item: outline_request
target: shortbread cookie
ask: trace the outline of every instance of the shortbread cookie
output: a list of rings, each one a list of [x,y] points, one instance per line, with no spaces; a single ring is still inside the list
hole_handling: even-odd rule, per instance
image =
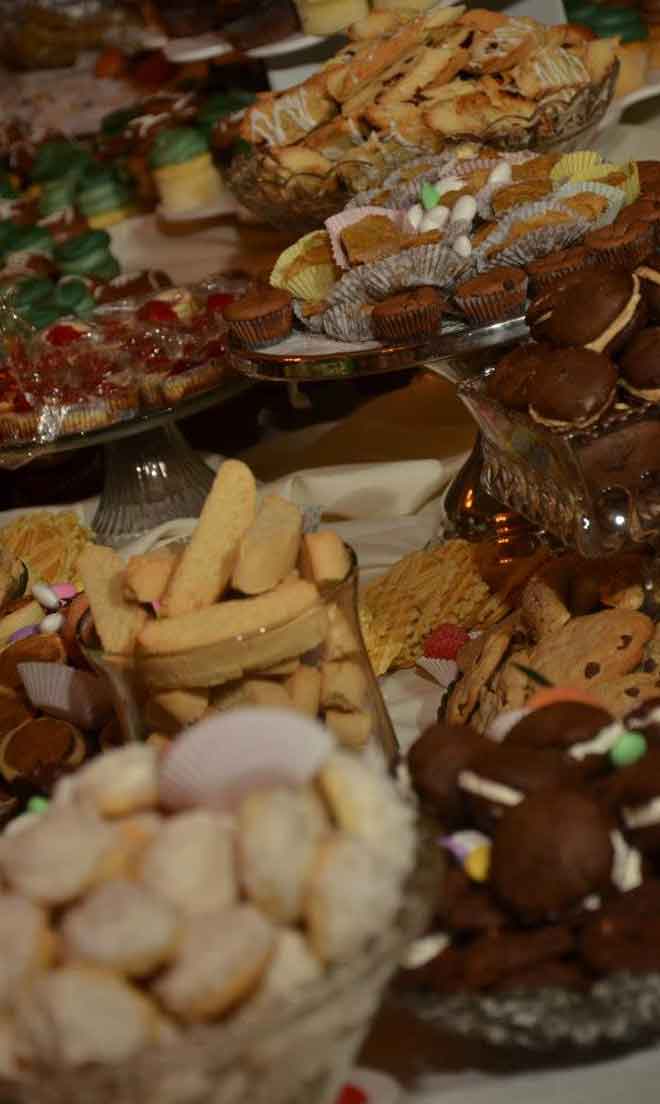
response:
[[[39,906],[17,894],[5,893],[0,896],[0,1010],[5,1011],[12,1005],[19,985],[24,983],[30,976],[47,968],[53,960],[56,948],[55,937],[49,926],[47,915]]]
[[[145,886],[187,914],[195,914],[221,910],[235,903],[238,892],[234,857],[235,831],[232,819],[223,814],[202,808],[178,814],[166,820],[154,840],[144,851],[139,869],[139,879]]]
[[[267,1001],[285,999],[300,988],[320,979],[323,973],[320,961],[312,952],[305,938],[296,930],[285,928],[278,935],[273,954],[260,986],[257,999]]]
[[[156,1041],[159,1020],[156,1008],[145,996],[125,981],[109,972],[90,967],[72,964],[40,975],[21,995],[17,1003],[15,1020],[17,1053],[24,1061],[37,1060],[57,1068],[61,1065],[80,1066],[95,1062],[109,1063],[126,1061]]]
[[[321,692],[321,674],[318,668],[301,664],[287,680],[285,684],[286,691],[294,708],[311,717],[317,717],[319,712]]]
[[[356,634],[344,613],[339,606],[334,603],[330,603],[327,608],[328,618],[328,628],[323,647],[324,651],[324,658],[328,661],[334,661],[348,658],[359,653],[360,648]]]
[[[644,646],[653,634],[654,626],[650,619],[641,613],[623,610],[608,610],[603,612],[573,619],[551,636],[546,637],[529,653],[529,666],[554,684],[583,683],[593,686],[608,682],[631,672],[642,659]]]
[[[367,843],[380,860],[391,865],[400,874],[410,867],[415,849],[414,814],[412,808],[393,800],[393,783],[384,772],[346,752],[338,751],[331,756],[319,773],[319,785],[339,828]]]
[[[129,744],[98,757],[70,778],[65,778],[55,792],[55,803],[74,800],[79,804],[93,808],[105,817],[120,817],[131,813],[154,808],[158,800],[158,755],[155,749],[145,744]]]
[[[307,880],[321,840],[330,830],[330,824],[320,801],[312,790],[298,792],[285,788],[272,788],[254,792],[243,801],[238,812],[237,842],[240,874],[243,886],[250,900],[274,921],[281,923],[295,923],[300,917]]]
[[[166,1008],[185,1023],[217,1018],[247,996],[256,988],[267,967],[275,946],[276,930],[263,915],[250,905],[241,905],[228,909],[191,917],[188,921],[176,963],[161,975],[154,986],[155,993]]]
[[[208,708],[209,696],[207,689],[199,688],[194,690],[179,690],[165,691],[148,699],[143,710],[143,719],[148,730],[155,730],[174,735],[187,725],[194,723],[201,718]]]
[[[326,711],[324,717],[326,725],[334,735],[341,746],[347,747],[357,750],[362,750],[367,746],[373,727],[372,715],[365,710],[344,711],[333,709]]]
[[[83,902],[72,909],[65,918],[62,927],[62,934],[67,955],[70,959],[87,962],[132,977],[145,977],[172,959],[175,953],[181,929],[179,912],[165,899],[156,895],[144,887],[125,880],[115,880],[104,883],[91,893]]]
[[[14,890],[44,905],[61,905],[73,900],[90,887],[104,871],[104,865],[114,846],[115,836],[112,826],[103,821],[94,812],[70,806],[52,809],[40,816],[18,833],[3,838],[0,847],[0,866],[6,880]]]
[[[631,709],[660,695],[660,670],[651,673],[635,672],[616,678],[598,683],[593,689],[594,696],[602,706],[618,718],[624,717]]]
[[[304,912],[309,931],[310,942],[317,955],[326,962],[347,961],[368,941],[390,925],[396,913],[399,901],[398,880],[392,867],[384,867],[377,862],[370,847],[362,841],[343,833],[334,833],[322,846],[309,883]]]

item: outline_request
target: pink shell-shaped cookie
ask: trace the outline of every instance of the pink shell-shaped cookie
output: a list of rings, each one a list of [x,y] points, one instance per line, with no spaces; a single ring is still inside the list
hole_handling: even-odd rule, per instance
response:
[[[103,678],[56,663],[26,662],[17,666],[27,694],[33,706],[52,716],[65,720],[86,731],[101,727],[113,711],[109,688]]]
[[[201,805],[227,810],[234,809],[248,792],[259,786],[278,784],[307,784],[318,772],[334,747],[331,736],[321,724],[296,712],[284,709],[246,708],[215,714],[184,731],[166,752],[161,763],[159,784],[161,804],[170,809],[183,809]]]

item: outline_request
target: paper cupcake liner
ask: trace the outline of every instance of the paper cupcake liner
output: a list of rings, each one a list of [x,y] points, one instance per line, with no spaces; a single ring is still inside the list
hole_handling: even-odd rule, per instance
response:
[[[458,277],[466,271],[470,261],[460,257],[449,247],[442,243],[414,247],[396,255],[364,267],[364,285],[368,295],[374,299],[381,299],[392,293],[409,287],[428,286],[450,289]]]
[[[467,296],[455,294],[454,299],[461,310],[470,320],[481,323],[497,321],[511,317],[522,312],[526,303],[528,282],[526,278],[520,288],[510,292],[502,291],[486,294]]]
[[[355,269],[346,272],[334,286],[328,297],[328,305],[333,306],[342,303],[349,305],[370,302],[371,298],[366,289],[365,270],[371,266],[362,265]]]
[[[607,200],[608,206],[600,217],[590,223],[591,229],[597,229],[610,224],[614,221],[626,202],[624,190],[594,181],[590,182],[570,182],[564,185],[555,192],[556,199],[567,198],[586,193],[591,193],[601,196]]]
[[[319,771],[332,751],[333,742],[328,732],[317,722],[291,711],[266,708],[239,708],[223,713],[218,713],[184,731],[166,752],[160,767],[159,789],[162,805],[173,810],[189,808],[199,805],[232,811],[255,785],[308,784]]]
[[[402,228],[405,213],[382,207],[370,206],[343,211],[325,220],[325,227],[329,235],[334,259],[337,265],[344,270],[349,269],[349,261],[344,250],[340,236],[343,230],[369,216],[383,216],[389,218],[397,227]]]
[[[576,177],[579,173],[587,173],[593,167],[602,163],[602,155],[594,151],[583,150],[565,154],[557,163],[550,172],[550,179],[554,182],[558,182]]]
[[[311,265],[286,282],[287,290],[298,299],[311,303],[318,303],[325,299],[336,282],[337,276],[334,267],[329,264]]]
[[[374,336],[371,317],[371,310],[364,306],[341,304],[328,309],[322,317],[323,321],[323,330],[328,336],[341,341],[365,341],[372,340]]]
[[[591,266],[586,249],[581,260],[573,260],[563,265],[558,266],[548,273],[535,274],[530,277],[530,288],[531,296],[534,297],[549,289],[565,277],[574,273],[582,271]]]
[[[98,729],[112,713],[112,700],[107,682],[100,677],[59,664],[51,663],[30,662],[18,664],[18,670],[28,697],[33,707],[60,719],[68,721],[84,731]]]
[[[499,225],[481,244],[473,256],[473,264],[477,272],[482,272],[496,266],[505,265],[524,266],[556,249],[563,249],[576,242],[589,228],[590,224],[584,220],[578,219],[563,207],[557,199],[552,198],[523,205],[515,209],[500,221]],[[571,221],[564,224],[551,224],[534,230],[514,242],[503,251],[489,257],[488,252],[505,243],[512,227],[517,223],[545,215],[552,211],[561,211],[570,216]]]
[[[296,318],[309,332],[318,334],[323,332],[322,312],[316,313],[312,315],[306,315],[303,310],[303,304],[294,300],[293,307],[294,314]]]
[[[633,203],[641,195],[641,187],[638,167],[636,161],[629,162],[630,171],[627,175],[625,188],[626,200],[627,204]]]
[[[588,251],[590,259],[595,265],[614,268],[624,267],[632,270],[645,261],[655,247],[656,237],[656,232],[652,225],[649,225],[649,234],[642,240],[626,244],[615,245],[609,248]]]
[[[291,307],[287,305],[278,309],[270,311],[268,315],[254,319],[244,319],[232,322],[231,328],[240,341],[249,347],[256,347],[278,342],[287,336],[291,328]]]
[[[442,311],[439,305],[426,305],[418,303],[414,311],[405,311],[400,314],[387,318],[380,318],[373,328],[377,338],[386,341],[412,341],[439,333],[441,326]]]

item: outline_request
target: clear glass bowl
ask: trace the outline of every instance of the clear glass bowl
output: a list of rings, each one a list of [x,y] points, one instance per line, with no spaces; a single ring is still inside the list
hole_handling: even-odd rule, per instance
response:
[[[424,929],[441,885],[442,871],[421,847],[417,868],[404,888],[403,901],[395,923],[349,963],[330,969],[322,980],[300,989],[298,995],[263,1008],[249,1007],[224,1023],[186,1030],[170,1044],[120,1065],[37,1071],[19,1083],[0,1078],[0,1092],[4,1104],[134,1104],[332,1104],[365,1037],[386,986],[411,941]]]
[[[170,689],[182,684],[176,680],[176,671],[184,661],[187,669],[186,685],[198,687],[226,686],[293,657],[287,625],[264,630],[170,656],[138,657],[134,663],[124,657],[104,654],[95,633],[91,613],[81,620],[79,632],[81,646],[91,666],[109,679],[115,707],[126,741],[140,740],[147,735],[142,714],[142,704],[150,691]],[[366,679],[367,691],[364,708],[371,716],[371,731],[368,747],[379,748],[392,766],[398,759],[397,740],[364,646],[359,623],[357,600],[358,572],[356,554],[350,549],[352,561],[351,574],[342,582],[322,589],[321,598],[326,605],[335,604],[346,618],[358,644],[358,653],[351,657],[360,667]],[[318,641],[319,605],[314,605],[295,620],[299,641],[309,631],[310,640],[309,663],[320,664],[321,658],[311,641]]]
[[[286,227],[299,234],[322,225],[326,218],[341,211],[354,194],[380,185],[386,176],[396,168],[431,151],[390,140],[381,144],[382,155],[377,165],[349,159],[336,163],[327,174],[291,173],[275,165],[268,152],[236,156],[229,169],[228,183],[242,204],[279,227]],[[504,116],[480,135],[468,133],[457,135],[444,148],[467,141],[474,141],[504,150],[532,150],[538,152],[567,152],[580,148],[588,148],[613,97],[619,66],[617,61],[601,81],[582,88],[568,100],[563,96],[554,96],[542,101],[531,118]]]
[[[613,554],[631,545],[657,544],[660,539],[660,415],[659,407],[616,408],[592,431],[562,435],[545,429],[523,412],[507,409],[487,395],[483,378],[464,382],[458,389],[461,398],[474,417],[482,434],[483,464],[481,482],[484,489],[496,499],[583,556],[594,557]]]

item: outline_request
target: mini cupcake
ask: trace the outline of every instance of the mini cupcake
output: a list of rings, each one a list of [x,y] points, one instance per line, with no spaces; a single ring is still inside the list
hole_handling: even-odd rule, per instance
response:
[[[591,264],[612,268],[625,268],[631,270],[648,258],[653,253],[655,239],[653,225],[642,221],[638,221],[624,226],[614,224],[591,232],[585,236],[583,244],[587,250]]]
[[[24,310],[31,307],[35,304],[52,301],[56,287],[50,279],[38,277],[27,277],[18,281],[15,285],[11,295],[12,304],[18,313],[22,314]]]
[[[176,127],[160,131],[156,136],[149,157],[149,166],[153,172],[164,212],[173,214],[207,207],[217,203],[221,196],[223,188],[222,180],[212,161],[208,142],[201,131],[193,127]]]
[[[412,289],[390,296],[375,306],[371,316],[373,330],[377,337],[383,340],[404,341],[420,339],[440,332],[443,306],[444,301],[440,293],[433,287],[422,287]]]
[[[291,330],[293,321],[292,298],[288,292],[281,289],[266,287],[257,287],[226,307],[223,313],[232,334],[244,345],[251,347],[271,344],[284,339]]]
[[[283,252],[277,260],[270,277],[270,285],[289,291],[298,299],[313,303],[323,302],[341,274],[335,262],[329,234],[322,229],[304,236]]]
[[[47,227],[35,226],[18,227],[5,243],[5,264],[15,265],[17,256],[22,255],[37,254],[52,260],[55,245],[53,237]]]
[[[119,265],[109,250],[110,238],[105,230],[90,230],[57,246],[55,252],[55,260],[63,274],[87,276],[103,281],[112,279],[118,275],[120,270]]]
[[[92,229],[101,229],[113,226],[135,214],[136,210],[128,187],[120,180],[113,169],[95,166],[84,173],[80,182],[76,202]]]
[[[38,184],[68,176],[76,180],[91,162],[91,155],[78,144],[64,139],[51,139],[44,142],[37,152],[30,173],[31,179]]]
[[[75,175],[65,175],[46,182],[42,185],[39,197],[39,212],[41,216],[47,217],[73,206],[76,183]]]
[[[530,296],[534,296],[546,290],[564,277],[573,273],[581,271],[588,266],[588,252],[583,246],[576,246],[571,248],[554,252],[527,265],[527,272],[529,279]]]
[[[81,278],[64,279],[55,289],[54,298],[55,305],[66,315],[73,315],[79,318],[88,318],[96,308],[96,301],[86,282]]]
[[[454,295],[455,302],[461,311],[472,321],[486,323],[510,317],[523,312],[527,294],[528,277],[524,270],[510,266],[503,266],[494,268],[459,285]]]
[[[39,220],[38,225],[47,228],[52,235],[56,246],[85,232],[89,228],[87,219],[73,207],[69,206],[61,209]]]

